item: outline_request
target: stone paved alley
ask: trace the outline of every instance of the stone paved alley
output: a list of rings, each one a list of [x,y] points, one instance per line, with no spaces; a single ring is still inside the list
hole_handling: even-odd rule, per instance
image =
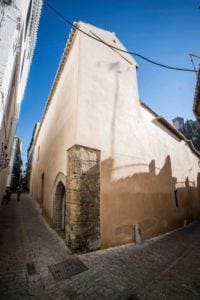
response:
[[[142,246],[128,245],[81,255],[71,255],[63,241],[48,225],[41,215],[40,210],[27,194],[23,194],[21,202],[17,203],[15,195],[9,204],[1,207],[0,212],[0,299],[102,299],[200,299],[200,223],[196,222],[180,230],[156,239],[146,242]]]

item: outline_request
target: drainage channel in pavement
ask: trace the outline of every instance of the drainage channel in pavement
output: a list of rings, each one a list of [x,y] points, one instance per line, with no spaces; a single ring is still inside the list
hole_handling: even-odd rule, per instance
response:
[[[54,279],[57,281],[71,278],[73,276],[88,270],[88,268],[79,258],[75,257],[73,258],[66,259],[66,260],[56,264],[52,265],[48,267]]]

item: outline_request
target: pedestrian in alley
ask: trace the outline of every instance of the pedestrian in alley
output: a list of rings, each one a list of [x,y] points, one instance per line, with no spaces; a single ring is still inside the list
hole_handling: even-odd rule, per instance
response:
[[[20,184],[17,188],[17,199],[18,203],[20,200],[22,190],[22,186]]]
[[[10,187],[7,187],[5,193],[3,197],[2,202],[1,204],[4,205],[4,204],[8,204],[9,200],[10,202],[11,196],[11,191]]]

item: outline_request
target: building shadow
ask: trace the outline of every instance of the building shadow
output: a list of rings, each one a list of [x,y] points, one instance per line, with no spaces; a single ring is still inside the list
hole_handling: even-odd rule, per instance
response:
[[[119,167],[115,168],[114,160],[111,158],[104,160],[101,164],[101,236],[103,247],[113,246],[130,242],[134,242],[135,238],[134,233],[134,225],[139,222],[141,229],[143,238],[147,239],[172,230],[192,221],[199,217],[200,207],[199,198],[200,200],[200,173],[198,173],[196,182],[191,181],[187,178],[183,181],[178,181],[178,178],[172,176],[171,157],[167,155],[163,167],[158,171],[154,159],[146,167],[147,171],[137,171],[140,164],[128,165],[130,175],[130,167],[132,175],[126,177],[120,178],[116,175],[119,170]],[[142,164],[140,169],[144,169],[144,164]],[[126,165],[120,168],[125,169]],[[114,172],[116,179],[113,175]]]

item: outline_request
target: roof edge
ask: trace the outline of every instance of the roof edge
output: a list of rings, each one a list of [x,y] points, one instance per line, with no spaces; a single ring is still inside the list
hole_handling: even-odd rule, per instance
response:
[[[63,54],[60,60],[53,83],[51,87],[50,92],[48,96],[46,104],[43,112],[42,117],[39,123],[39,126],[35,139],[36,142],[45,117],[47,112],[53,96],[57,86],[58,80],[59,80],[63,70],[65,63],[67,59],[76,35],[77,29],[74,28],[76,27],[72,27],[72,28],[67,41],[64,49]],[[75,22],[73,24],[77,27],[79,27],[79,24]]]
[[[194,153],[199,157],[200,157],[200,153],[194,146],[191,140],[189,140],[178,130],[170,123],[164,118],[165,117],[160,116],[155,112],[146,104],[142,101],[140,101],[142,106],[152,114],[155,118],[154,120],[159,122],[175,135],[181,140],[185,141],[185,142],[189,147],[193,153]]]

